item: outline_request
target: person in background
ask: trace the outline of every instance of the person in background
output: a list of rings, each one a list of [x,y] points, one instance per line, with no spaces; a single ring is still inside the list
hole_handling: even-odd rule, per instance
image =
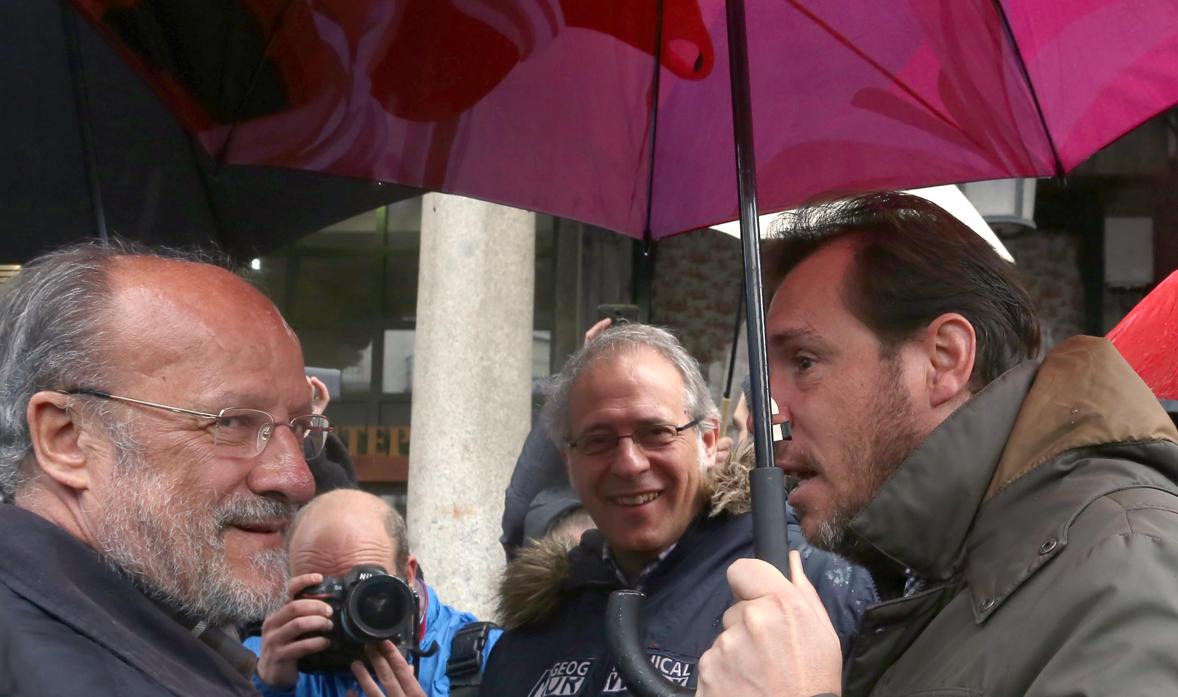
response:
[[[514,558],[518,549],[541,538],[562,520],[584,520],[572,514],[584,510],[577,494],[570,485],[561,453],[542,419],[535,424],[525,440],[513,471],[505,496],[500,542],[509,562]],[[717,441],[717,462],[726,462],[733,445],[733,439],[722,435]],[[586,344],[612,325],[613,318],[605,318],[594,324],[584,336]]]
[[[315,481],[316,495],[337,489],[357,489],[359,484],[354,464],[346,447],[337,435],[333,432],[328,434],[323,450],[308,463]],[[316,376],[308,376],[307,381],[311,394],[313,413],[324,414],[330,402],[330,394],[326,384]]]
[[[263,697],[341,697],[362,690],[372,697],[380,697],[382,687],[390,694],[417,694],[419,684],[428,697],[476,695],[485,661],[502,630],[442,603],[418,572],[418,561],[409,551],[405,519],[381,498],[362,491],[341,489],[317,496],[298,513],[289,533],[290,601],[264,620],[260,637],[247,638],[245,645],[260,656],[253,680]],[[299,672],[298,661],[327,648],[329,640],[321,634],[331,631],[334,619],[329,605],[321,600],[298,597],[306,589],[322,582],[326,576],[343,577],[358,565],[373,565],[404,580],[413,590],[418,601],[420,647],[424,655],[416,665],[416,679],[398,650],[386,641],[367,648],[372,673],[358,660],[350,672]]]
[[[308,385],[311,391],[312,409],[313,413],[321,414],[325,413],[326,409],[330,402],[331,398],[330,392],[326,384],[319,378],[308,374],[307,379]]]
[[[561,543],[520,550],[506,573],[500,615],[507,629],[490,658],[480,695],[484,697],[561,694],[599,695],[626,689],[605,646],[606,602],[611,591],[627,587],[647,593],[642,609],[643,643],[657,669],[680,684],[694,685],[697,659],[719,632],[721,618],[732,600],[723,572],[734,559],[753,554],[752,517],[729,496],[726,505],[714,505],[708,482],[716,457],[718,413],[696,364],[670,332],[648,325],[624,324],[604,330],[566,361],[543,413],[545,426],[559,444],[572,486],[597,529],[586,531],[571,552]],[[794,525],[791,545],[806,551],[805,567],[846,635],[852,633],[860,611],[875,598],[870,578],[862,571],[833,556],[808,547]]]

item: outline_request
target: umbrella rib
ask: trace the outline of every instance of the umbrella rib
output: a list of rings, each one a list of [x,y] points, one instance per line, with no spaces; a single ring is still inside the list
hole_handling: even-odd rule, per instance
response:
[[[1019,45],[1015,37],[1007,15],[1001,0],[993,0],[993,4],[1002,24],[1004,33],[1017,61],[1018,66],[1025,85],[1030,93],[1039,121],[1050,149],[1055,167],[1055,175],[1062,180],[1065,175],[1065,171],[1059,156],[1057,148],[1043,112],[1038,95],[1031,78]]]
[[[232,255],[225,227],[225,222],[210,183],[210,175],[202,164],[199,156],[200,150],[193,137],[186,133],[185,135],[190,157],[196,171],[199,184],[208,204],[210,214],[213,219],[213,229],[217,239],[215,241],[219,248],[227,254]]]
[[[649,128],[650,155],[648,159],[648,174],[645,225],[643,232],[644,250],[648,254],[652,236],[651,226],[653,211],[653,197],[655,173],[656,147],[658,124],[662,42],[664,13],[664,0],[657,0],[657,15],[655,39],[653,69],[653,73],[651,85],[651,120]]]
[[[220,149],[214,158],[218,173],[220,169],[225,163],[225,159],[235,138],[241,115],[249,101],[250,97],[260,75],[266,59],[283,24],[293,0],[286,0],[276,15],[264,48],[256,64],[238,104],[227,134]]]
[[[926,109],[929,113],[960,133],[972,142],[977,142],[970,133],[962,129],[956,122],[934,106],[880,63],[860,49],[854,43],[828,23],[800,4],[799,0],[787,0],[789,4],[820,28],[879,73],[906,93],[917,103]]]
[[[90,118],[91,114],[88,93],[85,82],[85,71],[76,21],[68,2],[61,2],[61,6],[72,84],[77,108],[85,175],[90,193],[97,234],[102,243],[106,244],[109,240],[95,150],[95,141]]]

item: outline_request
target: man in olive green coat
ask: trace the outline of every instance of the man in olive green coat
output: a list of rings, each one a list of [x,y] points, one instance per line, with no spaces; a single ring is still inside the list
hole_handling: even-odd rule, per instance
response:
[[[737,602],[724,617],[724,631],[699,663],[699,696],[926,695],[1175,695],[1178,687],[1178,433],[1147,387],[1106,340],[1083,337],[1068,339],[1037,361],[1040,329],[1029,300],[1006,263],[969,231],[931,204],[899,194],[876,194],[800,213],[790,234],[767,253],[768,286],[775,290],[767,315],[772,394],[793,435],[776,453],[777,464],[800,481],[790,498],[811,543],[848,556],[872,570],[883,601],[867,611],[840,681],[839,645],[803,577],[792,583],[762,561],[738,560],[728,572]]]

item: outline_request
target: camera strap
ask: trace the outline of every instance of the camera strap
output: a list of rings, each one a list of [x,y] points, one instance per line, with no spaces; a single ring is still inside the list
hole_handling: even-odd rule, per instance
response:
[[[450,697],[474,697],[478,692],[483,672],[483,654],[490,631],[497,626],[491,622],[475,622],[463,626],[456,632],[451,641],[450,652],[446,666],[446,673],[450,682]]]

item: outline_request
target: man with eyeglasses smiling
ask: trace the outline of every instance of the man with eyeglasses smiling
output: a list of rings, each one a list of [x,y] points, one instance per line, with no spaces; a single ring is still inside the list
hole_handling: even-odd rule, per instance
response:
[[[624,587],[645,591],[642,640],[656,669],[673,682],[694,686],[696,662],[721,629],[721,616],[733,600],[724,571],[734,559],[753,555],[752,526],[745,496],[713,496],[711,472],[715,464],[719,415],[696,362],[668,331],[647,325],[625,324],[607,329],[571,356],[554,380],[543,418],[565,461],[571,484],[597,528],[583,534],[580,545],[567,554],[564,546],[542,542],[538,547],[521,549],[506,574],[499,614],[508,627],[488,661],[480,697],[623,694],[627,689],[606,650],[604,628],[608,592]],[[863,608],[876,596],[867,574],[836,557],[806,548],[806,570],[845,636],[851,633]],[[795,522],[792,537],[795,546],[806,547]]]
[[[0,695],[250,695],[253,658],[233,637],[232,626],[260,619],[283,602],[287,573],[284,534],[297,506],[309,500],[315,488],[305,460],[319,453],[330,427],[326,418],[313,412],[298,339],[269,300],[231,272],[195,259],[119,245],[108,247],[88,244],[62,250],[30,262],[0,296],[0,491],[9,502],[0,512]]]

